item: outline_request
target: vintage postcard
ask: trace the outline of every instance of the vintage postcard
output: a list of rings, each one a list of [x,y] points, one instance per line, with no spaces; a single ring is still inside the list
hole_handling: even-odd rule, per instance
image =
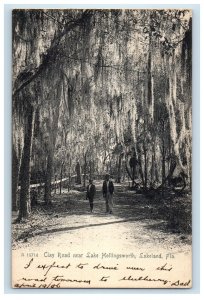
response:
[[[12,11],[12,53],[13,57],[12,92],[12,288],[192,288],[192,282],[192,190],[192,146],[192,10],[184,9],[17,9]]]

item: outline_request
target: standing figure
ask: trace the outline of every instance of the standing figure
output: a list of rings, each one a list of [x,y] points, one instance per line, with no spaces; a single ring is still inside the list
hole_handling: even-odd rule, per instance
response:
[[[131,157],[129,161],[129,164],[131,169],[132,179],[132,188],[135,184],[136,186],[135,180],[136,166],[138,163],[137,159],[136,158],[136,154],[134,146],[133,148],[132,146]]]
[[[76,183],[79,184],[81,184],[81,169],[80,164],[81,163],[77,162],[75,169],[77,175],[76,179]]]
[[[93,204],[95,193],[96,191],[94,183],[93,185],[93,180],[89,180],[89,185],[87,187],[86,199],[90,200],[89,201],[90,207],[90,211],[93,212]]]
[[[103,183],[103,187],[102,190],[104,199],[105,197],[106,205],[106,212],[112,214],[113,210],[113,198],[112,200],[113,196],[114,188],[113,182],[110,179],[110,175],[108,174],[106,174],[105,179]]]

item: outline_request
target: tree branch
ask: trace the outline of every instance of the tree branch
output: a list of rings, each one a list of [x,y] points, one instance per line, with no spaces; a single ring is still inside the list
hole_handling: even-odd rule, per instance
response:
[[[38,68],[36,70],[34,74],[33,74],[24,82],[17,88],[15,90],[13,93],[13,97],[14,97],[23,89],[41,74],[44,69],[51,63],[55,62],[55,60],[57,53],[58,53],[57,48],[62,38],[71,30],[77,26],[80,26],[86,19],[86,18],[91,16],[91,14],[89,11],[85,11],[80,19],[68,22],[65,26],[64,30],[59,34],[57,38],[54,39],[52,45],[47,52],[47,54],[44,54],[42,61],[42,62]]]
[[[57,23],[64,27],[66,25],[62,23],[52,16],[43,11],[43,14],[47,16],[47,17],[52,19],[53,20]]]

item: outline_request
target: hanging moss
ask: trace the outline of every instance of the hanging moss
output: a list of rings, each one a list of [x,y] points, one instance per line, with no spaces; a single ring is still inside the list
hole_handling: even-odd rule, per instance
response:
[[[187,80],[187,84],[186,87],[188,90],[191,86],[192,80],[192,18],[190,18],[189,23],[189,28],[186,30],[182,44],[182,49],[181,58],[183,70],[185,71],[185,75]]]
[[[14,66],[14,90],[31,78],[30,82],[26,85],[14,100],[13,109],[18,116],[26,113],[26,105],[30,102],[39,105],[39,118],[36,122],[40,132],[46,131],[51,135],[53,127],[49,120],[54,121],[55,115],[59,114],[59,120],[57,125],[56,140],[68,148],[69,156],[74,160],[83,159],[85,152],[96,150],[93,155],[97,162],[99,170],[104,169],[102,164],[104,153],[114,148],[116,143],[123,142],[128,146],[134,146],[140,153],[140,162],[146,164],[144,168],[147,172],[147,176],[151,177],[154,172],[161,181],[161,174],[154,168],[161,168],[162,147],[164,138],[161,119],[166,119],[165,126],[167,141],[170,134],[175,134],[175,139],[171,141],[176,145],[177,137],[181,139],[182,146],[185,138],[183,133],[186,120],[185,113],[187,106],[182,113],[179,104],[175,110],[175,105],[185,100],[185,94],[181,91],[190,86],[191,74],[187,77],[179,73],[181,66],[186,75],[191,68],[191,23],[185,34],[183,42],[176,46],[171,44],[172,32],[172,16],[176,17],[174,11],[166,15],[165,11],[105,10],[85,11],[78,10],[46,11],[34,11],[14,12],[13,22],[15,30],[13,32],[14,44],[13,48]],[[66,24],[70,19],[77,20],[75,26],[65,33]],[[180,28],[178,21],[173,28],[173,32],[179,33]],[[155,157],[155,164],[153,167],[151,152]],[[55,152],[61,151],[58,145]],[[176,85],[176,91],[172,90]]]

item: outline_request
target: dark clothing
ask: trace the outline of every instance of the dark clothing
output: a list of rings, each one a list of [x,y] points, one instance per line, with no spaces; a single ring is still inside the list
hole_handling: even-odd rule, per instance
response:
[[[87,199],[93,199],[95,194],[96,188],[95,190],[95,185],[93,184],[89,185],[87,187],[87,194],[86,195]]]
[[[89,200],[91,212],[93,209],[93,201],[95,193],[96,192],[95,185],[91,184],[90,183],[87,187],[86,199],[87,199]]]
[[[110,179],[107,183],[106,179],[103,183],[103,189],[102,187],[103,195],[104,196],[106,196],[108,192],[112,195],[114,191],[114,186],[112,181]]]
[[[106,179],[103,183],[103,187],[102,189],[103,195],[105,199],[106,203],[106,212],[108,213],[112,213],[113,209],[113,197],[114,187],[113,182],[109,180],[108,182]]]

